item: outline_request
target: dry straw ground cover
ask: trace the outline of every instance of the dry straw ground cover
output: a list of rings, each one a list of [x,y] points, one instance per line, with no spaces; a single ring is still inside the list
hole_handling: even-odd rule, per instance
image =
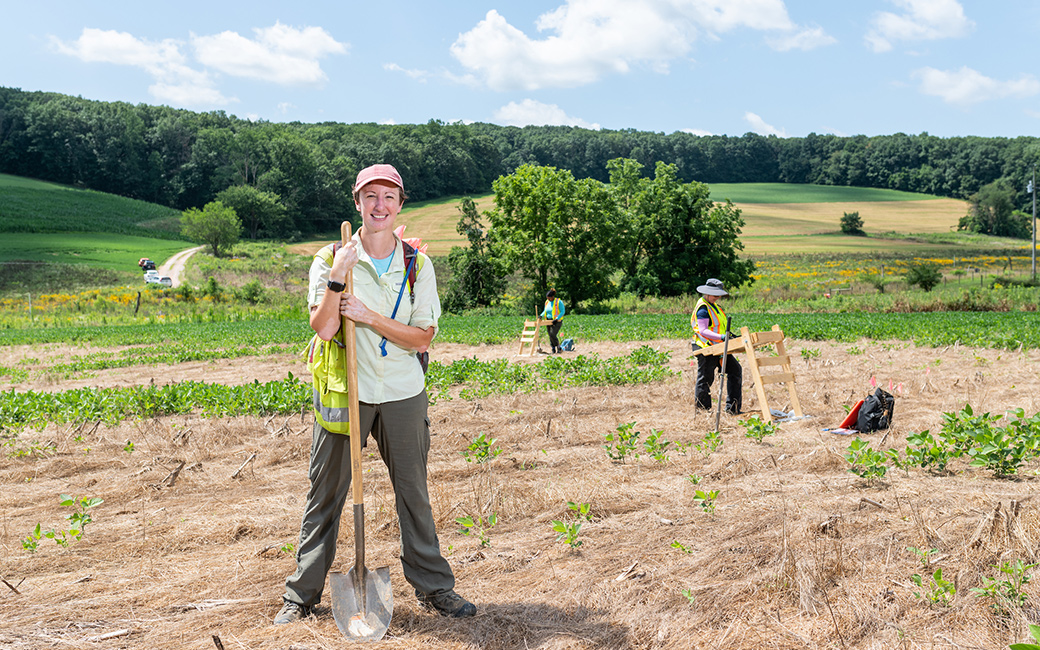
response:
[[[867,437],[875,446],[905,446],[908,434],[940,426],[941,414],[971,403],[977,411],[1040,410],[1040,354],[963,348],[918,348],[902,342],[845,344],[791,341],[802,407],[812,418],[784,424],[761,444],[745,437],[737,418],[722,415],[722,444],[712,453],[671,447],[664,463],[647,456],[614,463],[603,448],[604,436],[631,421],[644,440],[655,430],[672,443],[699,443],[714,426],[714,413],[694,412],[687,341],[662,339],[651,344],[670,353],[679,377],[648,385],[517,394],[476,400],[443,399],[433,406],[430,481],[442,546],[457,574],[459,590],[480,607],[476,619],[449,621],[420,611],[397,561],[398,535],[386,471],[370,449],[366,462],[367,566],[390,566],[396,605],[385,648],[999,648],[1026,637],[1025,620],[1037,621],[1035,584],[1025,608],[1000,617],[971,593],[1000,561],[1036,562],[1040,537],[1035,462],[1016,478],[999,480],[958,460],[947,475],[894,471],[869,484],[846,471],[848,438],[821,431],[840,422],[846,405],[868,393],[870,379],[899,388],[894,428]],[[273,628],[285,576],[295,567],[286,545],[295,543],[307,481],[310,415],[216,420],[180,416],[33,433],[57,446],[56,455],[0,459],[0,578],[0,646],[7,648],[213,648],[216,635],[225,648],[352,648],[339,633],[327,607],[300,623]],[[294,356],[104,371],[90,385],[179,381],[266,381],[304,372]],[[60,528],[71,509],[59,506],[60,494],[101,498],[82,540],[63,549],[46,538],[32,555],[20,543],[36,524]],[[913,573],[930,575],[937,567],[957,585],[948,608],[914,596]],[[473,347],[441,343],[434,352],[443,362],[467,356],[537,363],[543,357],[514,358],[515,345]],[[468,462],[462,454],[481,433],[503,452],[484,464]],[[480,537],[458,533],[457,517],[498,518]],[[582,345],[581,354],[625,355],[641,343]],[[350,513],[341,526],[339,568],[353,562]],[[553,520],[583,524],[572,548],[553,531]],[[696,500],[696,491],[718,491],[713,513]],[[927,571],[911,548],[932,550]],[[586,522],[567,502],[591,504]],[[745,378],[745,409],[755,408],[754,392]],[[64,390],[77,382],[33,386],[43,390]]]

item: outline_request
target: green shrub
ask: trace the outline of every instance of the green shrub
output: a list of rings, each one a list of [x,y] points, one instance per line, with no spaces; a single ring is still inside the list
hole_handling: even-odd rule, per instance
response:
[[[905,278],[906,283],[910,286],[918,286],[926,292],[929,292],[935,287],[939,285],[942,281],[942,276],[938,264],[927,263],[913,266],[907,272]]]

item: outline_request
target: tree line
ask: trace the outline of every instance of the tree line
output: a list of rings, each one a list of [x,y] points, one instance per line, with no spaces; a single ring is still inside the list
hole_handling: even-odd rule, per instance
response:
[[[341,221],[355,218],[349,190],[358,170],[374,162],[392,163],[403,173],[411,200],[488,193],[496,180],[530,164],[567,170],[577,179],[610,181],[609,161],[624,157],[654,171],[658,161],[673,165],[678,182],[782,182],[886,188],[968,199],[998,181],[1015,209],[1026,209],[1030,199],[1025,189],[1035,163],[1040,161],[1040,140],[1033,137],[1002,138],[973,136],[945,138],[928,135],[839,136],[814,134],[785,138],[748,133],[741,136],[699,136],[681,132],[668,134],[631,130],[590,130],[573,127],[512,127],[432,121],[415,125],[252,122],[220,111],[196,112],[151,105],[93,101],[65,95],[0,87],[0,172],[63,183],[136,198],[180,209],[200,208],[230,188],[246,186],[266,194],[248,200],[276,201],[283,212],[247,223],[249,237],[289,238],[336,229]]]

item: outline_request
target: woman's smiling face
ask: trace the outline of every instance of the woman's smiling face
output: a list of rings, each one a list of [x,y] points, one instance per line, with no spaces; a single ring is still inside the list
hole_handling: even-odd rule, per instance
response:
[[[371,232],[378,232],[393,228],[396,217],[402,209],[401,188],[391,182],[379,179],[369,182],[359,190],[355,205],[362,217],[364,228]]]

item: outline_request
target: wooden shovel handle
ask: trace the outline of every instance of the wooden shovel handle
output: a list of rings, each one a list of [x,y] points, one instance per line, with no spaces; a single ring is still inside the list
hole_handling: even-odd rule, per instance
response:
[[[363,505],[361,457],[361,436],[357,435],[360,423],[358,399],[358,381],[355,321],[342,316],[341,330],[343,330],[346,361],[347,384],[349,395],[350,453],[353,505]],[[345,245],[351,241],[351,225],[347,220],[341,223],[341,245]],[[347,274],[345,281],[345,293],[353,295],[353,270]]]

